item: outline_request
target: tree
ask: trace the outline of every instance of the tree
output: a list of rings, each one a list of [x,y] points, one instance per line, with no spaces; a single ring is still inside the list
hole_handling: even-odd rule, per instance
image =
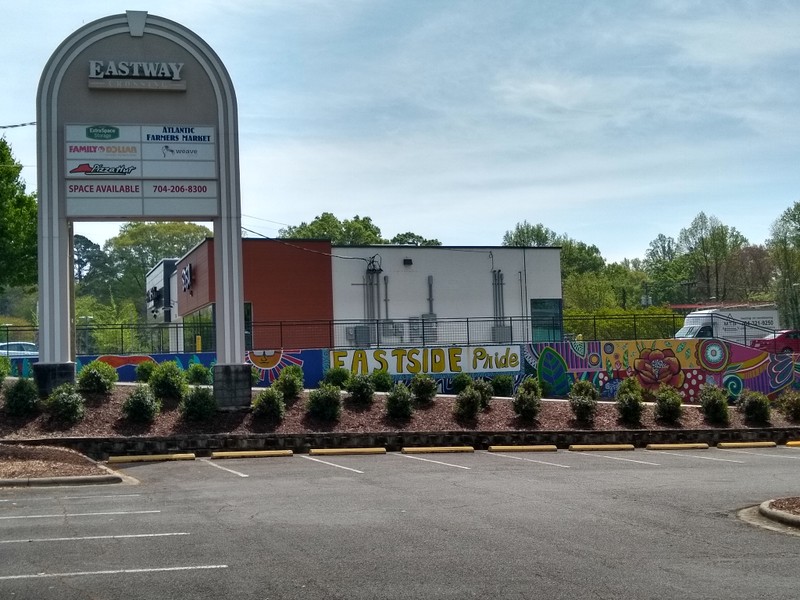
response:
[[[785,327],[800,328],[800,298],[798,290],[798,282],[800,282],[800,202],[796,202],[793,206],[787,209],[772,225],[771,236],[768,242],[768,247],[774,263],[776,276],[776,299],[778,303],[781,321]]]
[[[279,238],[329,239],[333,245],[369,245],[386,243],[381,236],[381,231],[372,221],[370,217],[361,217],[357,215],[352,219],[341,221],[331,213],[325,212],[309,223],[303,222],[297,226],[291,226],[279,230]]]
[[[521,223],[517,223],[514,230],[506,232],[503,237],[502,246],[530,247],[542,247],[558,245],[558,235],[552,230],[539,223],[533,226],[526,220]]]
[[[687,284],[692,276],[690,267],[686,255],[680,252],[679,244],[674,238],[659,234],[655,239],[651,241],[645,255],[643,266],[644,270],[647,275],[647,289],[645,293],[649,296],[652,305],[680,303],[687,301],[686,290],[682,286]]]
[[[417,234],[410,232],[405,232],[394,236],[389,242],[390,244],[403,245],[430,246],[441,246],[441,242],[436,239],[427,239]]]
[[[74,235],[73,240],[73,254],[74,276],[78,283],[82,282],[91,268],[97,267],[105,261],[105,256],[100,246],[82,235]]]
[[[36,284],[38,278],[37,263],[37,205],[35,195],[25,193],[25,186],[20,177],[22,166],[13,157],[10,146],[5,139],[0,138],[0,291],[9,286],[31,286]]]

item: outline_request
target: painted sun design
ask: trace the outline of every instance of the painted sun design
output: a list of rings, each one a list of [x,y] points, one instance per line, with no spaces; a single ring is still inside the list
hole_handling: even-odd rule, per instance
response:
[[[247,361],[257,368],[259,372],[259,381],[271,383],[278,378],[281,370],[288,366],[293,365],[302,366],[303,362],[300,351],[264,350],[260,351],[247,351]]]

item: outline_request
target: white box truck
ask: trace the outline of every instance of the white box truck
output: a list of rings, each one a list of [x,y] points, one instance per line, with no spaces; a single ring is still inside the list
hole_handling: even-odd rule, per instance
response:
[[[749,307],[711,308],[693,311],[686,315],[683,326],[675,335],[676,338],[719,338],[745,345],[749,344],[751,340],[765,337],[779,328],[779,318],[777,308],[773,307]]]

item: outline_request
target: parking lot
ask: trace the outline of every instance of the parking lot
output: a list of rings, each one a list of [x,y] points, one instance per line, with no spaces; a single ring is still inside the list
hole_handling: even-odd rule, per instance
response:
[[[713,598],[796,597],[800,576],[796,557],[800,536],[759,528],[737,519],[737,511],[770,498],[800,494],[800,448],[779,447],[753,449],[608,452],[401,454],[366,456],[320,456],[127,464],[116,467],[137,482],[111,486],[16,489],[0,489],[0,594],[5,598],[217,598],[224,594],[247,598]]]

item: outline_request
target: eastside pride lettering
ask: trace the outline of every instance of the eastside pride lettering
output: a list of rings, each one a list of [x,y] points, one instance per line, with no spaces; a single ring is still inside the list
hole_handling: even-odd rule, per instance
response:
[[[447,347],[358,349],[354,350],[331,350],[330,355],[330,368],[345,368],[355,374],[367,374],[379,370],[385,370],[394,375],[411,375],[419,373],[434,375],[446,375],[462,373],[505,372],[519,372],[521,363],[519,346],[500,346],[468,347],[453,346]]]

